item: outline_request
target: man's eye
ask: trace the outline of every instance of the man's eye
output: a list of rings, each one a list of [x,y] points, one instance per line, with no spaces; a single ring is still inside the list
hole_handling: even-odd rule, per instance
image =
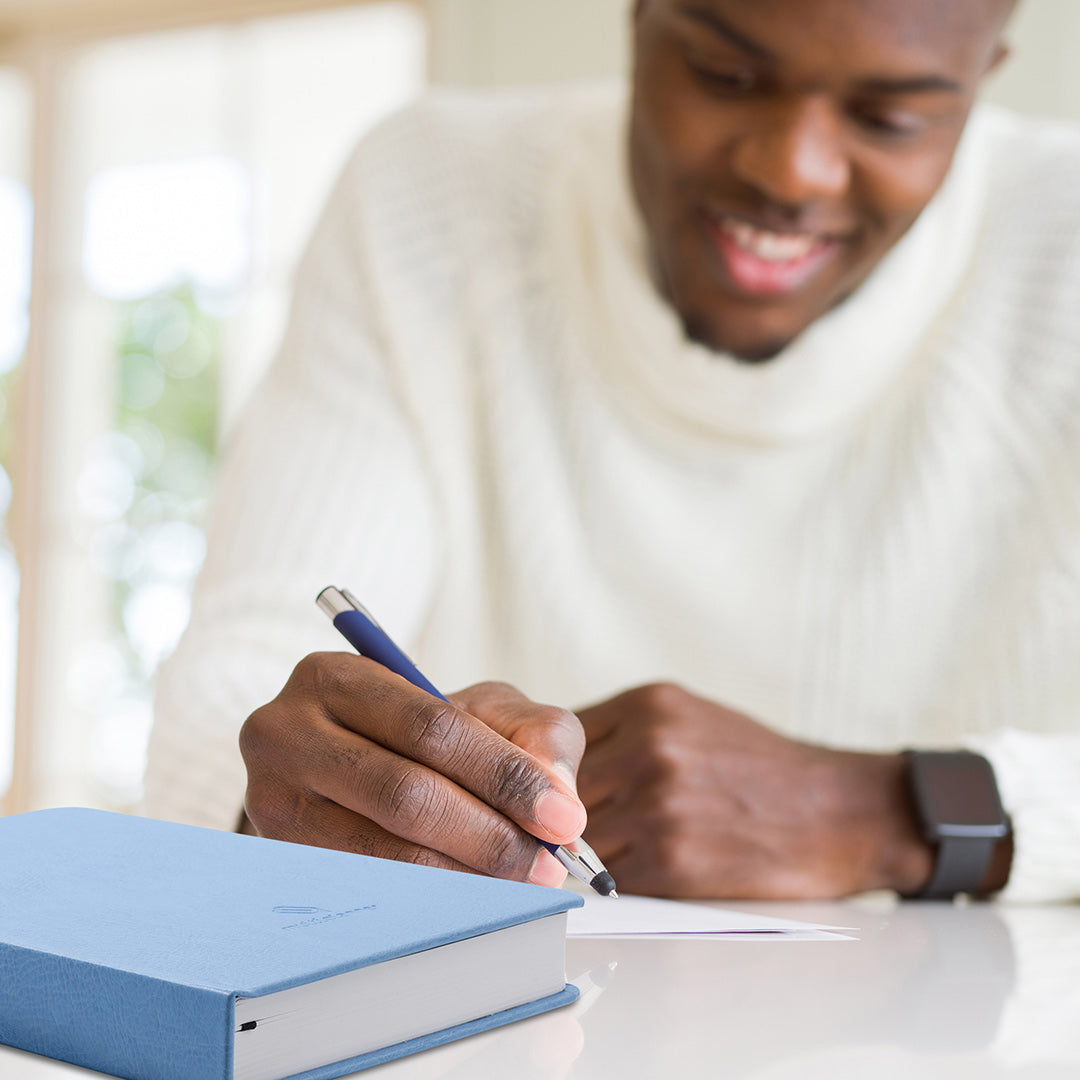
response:
[[[918,134],[924,125],[920,117],[910,113],[883,111],[868,109],[862,109],[855,112],[856,121],[866,130],[877,135],[894,138],[908,138]]]
[[[689,66],[694,74],[711,89],[735,95],[749,93],[758,88],[760,81],[754,72],[744,69],[722,69],[691,62]]]

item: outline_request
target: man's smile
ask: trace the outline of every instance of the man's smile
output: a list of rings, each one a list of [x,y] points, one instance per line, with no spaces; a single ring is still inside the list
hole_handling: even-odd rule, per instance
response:
[[[846,241],[836,232],[817,231],[775,230],[741,216],[704,210],[703,218],[719,272],[727,287],[746,296],[772,297],[797,291],[804,287],[833,261]]]

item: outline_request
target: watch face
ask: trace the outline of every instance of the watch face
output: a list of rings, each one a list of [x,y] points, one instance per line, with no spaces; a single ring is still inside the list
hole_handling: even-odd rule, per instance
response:
[[[1005,835],[1007,824],[992,769],[987,761],[977,754],[957,752],[953,753],[915,753],[912,763],[913,791],[925,826],[930,837],[957,836],[997,837]]]

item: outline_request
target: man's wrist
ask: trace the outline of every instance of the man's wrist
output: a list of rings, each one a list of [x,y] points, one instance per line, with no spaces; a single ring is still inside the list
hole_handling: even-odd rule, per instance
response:
[[[923,833],[913,800],[907,774],[907,766],[902,754],[880,755],[883,780],[883,791],[891,812],[883,819],[885,826],[882,841],[880,864],[877,871],[880,882],[877,887],[889,888],[903,895],[916,892],[924,887],[933,873],[935,852]]]
[[[838,751],[832,761],[839,767],[835,788],[839,797],[833,811],[851,863],[852,880],[846,891],[853,893],[889,888],[902,893],[918,892],[929,880],[934,867],[934,851],[922,833],[912,798],[902,755]]]

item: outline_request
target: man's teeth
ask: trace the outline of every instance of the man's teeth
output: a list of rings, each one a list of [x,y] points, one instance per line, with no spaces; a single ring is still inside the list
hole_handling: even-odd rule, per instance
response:
[[[721,222],[721,226],[740,248],[764,261],[775,262],[787,262],[806,258],[821,242],[820,238],[810,234],[777,233],[759,228],[737,219],[724,218]]]

